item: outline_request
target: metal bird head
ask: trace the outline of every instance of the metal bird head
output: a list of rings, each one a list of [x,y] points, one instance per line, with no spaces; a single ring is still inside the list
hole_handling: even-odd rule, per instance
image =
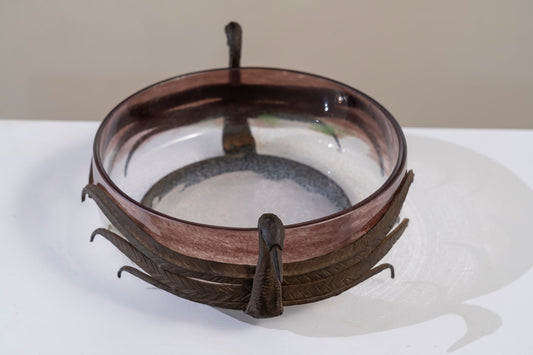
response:
[[[283,280],[283,271],[282,252],[285,236],[283,223],[281,221],[275,214],[263,214],[258,221],[259,236],[265,243],[273,263],[275,269],[276,277],[281,284]]]

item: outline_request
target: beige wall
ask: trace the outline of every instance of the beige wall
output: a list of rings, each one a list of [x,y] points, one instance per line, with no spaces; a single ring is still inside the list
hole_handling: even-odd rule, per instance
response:
[[[303,70],[334,78],[364,91],[383,103],[404,126],[495,127],[533,128],[533,4],[532,0],[486,1],[247,1],[14,1],[1,0],[0,5],[0,118],[87,120],[101,120],[114,105],[133,92],[149,84],[182,73],[227,65],[227,54],[223,26],[232,19],[240,22],[244,29],[243,65],[280,67]]]

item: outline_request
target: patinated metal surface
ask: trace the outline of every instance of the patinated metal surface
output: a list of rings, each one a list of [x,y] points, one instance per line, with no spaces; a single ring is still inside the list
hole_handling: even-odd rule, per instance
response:
[[[274,317],[283,313],[282,285],[283,279],[283,270],[282,253],[285,236],[284,231],[284,227],[280,219],[275,214],[265,214],[260,217],[258,222],[259,238],[259,254],[249,300],[244,312],[256,318]]]
[[[222,137],[223,149],[226,154],[238,155],[255,153],[255,140],[252,136],[247,117],[246,112],[243,111],[238,103],[230,103],[226,105],[228,114],[224,118],[223,136]],[[230,69],[238,69],[240,66],[242,43],[242,30],[240,25],[235,22],[230,22],[225,28],[229,50],[229,65]],[[229,71],[230,79],[230,83],[235,86],[241,85],[240,70]]]
[[[89,194],[121,235],[102,228],[95,230],[90,240],[96,235],[100,235],[107,239],[141,268],[144,272],[129,266],[122,267],[119,273],[126,271],[148,282],[157,287],[184,298],[209,305],[244,310],[248,308],[257,269],[261,275],[267,267],[264,263],[272,261],[273,265],[280,260],[269,255],[258,261],[258,267],[235,264],[226,264],[185,256],[169,258],[164,249],[158,248],[149,241],[153,239],[140,226],[118,207],[108,193],[98,186],[89,183],[83,190],[83,198]],[[390,264],[375,265],[388,252],[403,233],[409,221],[405,219],[392,230],[413,179],[414,174],[410,170],[406,175],[399,190],[390,203],[386,212],[376,225],[365,235],[343,248],[323,256],[295,263],[285,263],[279,273],[270,271],[268,280],[282,280],[281,289],[282,304],[285,306],[313,302],[336,295],[352,287],[383,270],[390,269],[393,277],[395,272]],[[279,308],[271,313],[249,312],[253,315],[263,317],[279,315]],[[277,282],[266,282],[273,285]]]
[[[253,172],[267,179],[275,181],[284,180],[290,180],[301,186],[308,191],[326,197],[332,205],[340,211],[349,208],[352,204],[342,188],[325,174],[316,169],[296,161],[275,156],[252,153],[241,155],[228,154],[207,159],[185,166],[174,171],[157,181],[146,193],[140,202],[145,206],[153,208],[153,202],[161,199],[172,189],[180,185],[183,190],[219,175],[240,171]]]

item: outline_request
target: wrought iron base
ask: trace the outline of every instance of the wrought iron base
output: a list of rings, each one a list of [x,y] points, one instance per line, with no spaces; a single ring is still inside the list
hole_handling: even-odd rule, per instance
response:
[[[281,314],[284,306],[313,302],[337,295],[388,268],[394,278],[394,267],[389,264],[375,265],[389,251],[408,225],[408,219],[404,219],[392,230],[414,176],[411,170],[405,176],[400,188],[390,203],[386,212],[368,233],[350,244],[323,256],[295,263],[282,263],[284,230],[280,220],[273,215],[263,215],[258,222],[259,242],[259,255],[256,267],[237,264],[224,264],[183,255],[170,255],[124,211],[120,209],[111,196],[101,187],[90,183],[82,191],[82,201],[87,194],[93,199],[120,234],[101,228],[95,230],[91,236],[91,242],[96,235],[102,235],[144,271],[125,265],[118,272],[119,277],[125,271],[146,281],[154,286],[189,300],[223,308],[241,309],[255,318],[273,317]]]

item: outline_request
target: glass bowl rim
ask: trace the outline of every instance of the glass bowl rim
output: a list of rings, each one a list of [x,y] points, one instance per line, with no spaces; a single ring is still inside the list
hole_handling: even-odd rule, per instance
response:
[[[93,146],[93,162],[100,176],[110,188],[142,211],[176,222],[206,228],[233,231],[255,231],[257,227],[237,227],[213,225],[186,220],[171,216],[143,205],[131,197],[119,188],[110,177],[103,166],[103,160],[99,148],[103,130],[112,120],[115,113],[132,98],[157,86],[173,81],[196,75],[201,75],[219,71],[242,71],[255,70],[285,72],[294,75],[302,75],[332,83],[342,87],[361,96],[375,106],[391,124],[398,139],[399,151],[395,166],[386,181],[378,188],[365,198],[346,209],[318,218],[284,226],[287,229],[303,227],[325,222],[350,213],[369,203],[375,199],[399,178],[401,173],[405,170],[407,154],[406,140],[400,125],[389,111],[373,98],[361,91],[339,81],[319,75],[290,69],[267,67],[254,67],[224,68],[217,68],[198,71],[182,74],[151,84],[135,92],[124,99],[111,110],[100,124],[95,136]]]

